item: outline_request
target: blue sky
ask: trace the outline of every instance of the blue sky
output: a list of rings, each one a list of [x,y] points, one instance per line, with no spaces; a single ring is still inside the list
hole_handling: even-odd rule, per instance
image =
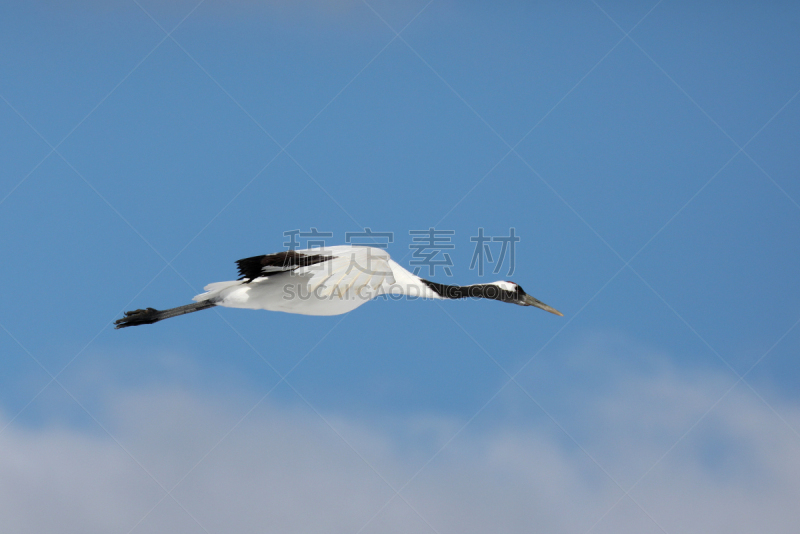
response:
[[[414,532],[530,531],[532,523],[549,532],[729,532],[735,528],[792,531],[800,470],[799,258],[800,7],[791,2],[499,2],[308,0],[297,3],[206,0],[0,3],[0,222],[4,305],[0,307],[0,466],[3,516],[22,530],[51,533],[55,524],[87,532],[313,531]],[[512,279],[566,316],[491,302],[372,302],[343,317],[314,317],[218,308],[146,327],[114,331],[113,323],[126,309],[182,306],[210,282],[235,278],[235,259],[283,250],[284,231],[332,231],[331,246],[366,227],[395,235],[387,250],[405,267],[411,259],[412,230],[453,230],[453,278],[437,270],[434,281],[463,284]],[[519,235],[514,274],[469,270],[479,227],[491,236]]]

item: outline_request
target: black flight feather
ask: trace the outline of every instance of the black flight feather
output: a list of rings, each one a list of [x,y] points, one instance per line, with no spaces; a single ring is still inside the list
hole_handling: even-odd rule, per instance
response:
[[[274,273],[290,271],[295,269],[320,263],[334,258],[334,256],[327,256],[320,254],[307,254],[299,253],[293,250],[273,254],[257,256],[238,260],[237,264],[240,276],[239,280],[246,280],[246,284],[254,279],[270,273]]]

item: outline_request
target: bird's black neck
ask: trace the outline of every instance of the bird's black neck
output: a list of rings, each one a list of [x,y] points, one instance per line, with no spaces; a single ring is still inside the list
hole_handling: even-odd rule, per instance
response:
[[[420,280],[433,291],[443,298],[451,299],[472,298],[483,298],[508,302],[513,302],[519,299],[518,293],[504,290],[493,284],[480,284],[467,286],[445,285],[422,279]]]

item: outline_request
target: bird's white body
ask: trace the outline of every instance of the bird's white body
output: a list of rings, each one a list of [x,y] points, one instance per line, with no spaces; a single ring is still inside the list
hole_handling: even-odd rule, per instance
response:
[[[273,275],[268,272],[249,281],[242,280],[212,283],[205,287],[205,292],[192,298],[195,302],[211,301],[219,306],[250,309],[260,309],[298,314],[326,316],[346,313],[378,296],[386,294],[441,299],[439,295],[433,291],[417,277],[392,260],[384,250],[372,247],[344,245],[325,248],[299,250],[295,253],[309,256],[322,254],[332,259],[287,271],[275,268]]]

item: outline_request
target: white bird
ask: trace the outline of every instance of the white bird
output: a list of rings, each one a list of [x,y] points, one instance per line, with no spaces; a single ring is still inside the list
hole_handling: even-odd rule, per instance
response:
[[[451,286],[428,281],[411,273],[392,260],[387,252],[381,249],[364,246],[343,245],[334,247],[293,250],[247,258],[237,261],[240,276],[239,280],[211,283],[204,288],[205,292],[193,298],[195,303],[161,311],[151,308],[126,312],[124,317],[115,322],[116,329],[145,324],[150,324],[169,318],[218,306],[251,309],[261,309],[309,315],[336,315],[346,313],[380,295],[401,295],[433,299],[483,298],[527,306],[534,306],[563,317],[560,312],[525,293],[515,282],[504,281],[466,286]]]

